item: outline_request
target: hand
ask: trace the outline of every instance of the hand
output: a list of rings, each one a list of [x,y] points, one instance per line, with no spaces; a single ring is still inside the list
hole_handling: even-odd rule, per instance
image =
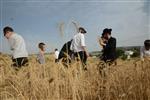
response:
[[[104,40],[102,39],[104,38],[100,38],[99,41],[99,42],[102,47],[105,46],[106,46],[106,44]]]

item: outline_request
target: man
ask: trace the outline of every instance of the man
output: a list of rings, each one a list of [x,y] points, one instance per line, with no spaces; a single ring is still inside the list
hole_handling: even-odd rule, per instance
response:
[[[144,45],[145,46],[141,47],[140,52],[141,60],[144,61],[145,59],[150,60],[150,39],[148,39],[144,41]]]
[[[103,31],[103,33],[102,33],[105,39],[107,39],[107,42],[104,47],[103,55],[103,59],[101,59],[105,61],[105,62],[109,60],[110,61],[115,61],[117,57],[116,54],[116,39],[115,38],[111,36],[111,33],[112,29],[105,28]]]
[[[62,59],[63,59],[63,62],[68,62],[68,60],[70,64],[71,62],[71,57],[73,53],[71,49],[70,48],[72,41],[71,39],[70,41],[69,41],[63,45],[62,49],[61,49],[58,57],[58,61]]]
[[[11,48],[12,52],[12,60],[14,64],[12,65],[15,67],[19,67],[27,65],[28,61],[28,54],[26,49],[26,45],[24,40],[21,35],[16,34],[12,28],[8,26],[6,26],[3,30],[4,36],[7,38]]]
[[[58,62],[59,52],[57,48],[55,50],[55,54],[54,52],[55,56],[55,63],[57,63]]]
[[[86,65],[85,67],[87,60],[88,55],[89,57],[89,53],[87,51],[85,43],[85,39],[84,35],[86,34],[86,30],[84,28],[80,27],[79,28],[79,33],[76,34],[73,38],[73,40],[71,46],[71,51],[72,49],[75,55],[74,56],[78,57],[79,56],[85,70],[87,70]]]

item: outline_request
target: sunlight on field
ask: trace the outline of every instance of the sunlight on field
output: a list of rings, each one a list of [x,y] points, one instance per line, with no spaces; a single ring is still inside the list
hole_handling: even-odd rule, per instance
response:
[[[28,67],[24,67],[18,71],[14,70],[11,66],[11,59],[5,55],[1,55],[0,58],[0,95],[1,100],[150,100],[150,62],[146,61],[143,63],[135,59],[128,61],[123,61],[119,59],[117,66],[112,66],[108,69],[106,73],[106,77],[101,77],[97,68],[97,65],[99,61],[97,58],[88,58],[88,70],[83,72],[80,62],[76,62],[72,64],[69,68],[64,67],[61,63],[55,64],[52,56],[47,57],[47,63],[44,65],[39,65],[36,61],[34,56],[30,58],[30,62]]]

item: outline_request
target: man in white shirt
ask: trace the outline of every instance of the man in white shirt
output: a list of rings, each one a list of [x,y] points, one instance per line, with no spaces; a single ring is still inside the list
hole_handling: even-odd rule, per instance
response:
[[[55,49],[55,54],[54,52],[55,56],[55,63],[59,62],[58,61],[59,53],[58,49]]]
[[[144,46],[140,48],[142,49],[140,51],[141,59],[143,62],[145,58],[146,59],[150,60],[150,40],[145,40],[144,42]]]
[[[13,66],[18,67],[24,66],[27,65],[28,61],[28,54],[26,49],[26,45],[24,39],[23,40],[22,36],[19,35],[13,32],[15,31],[10,27],[9,28],[8,26],[4,28],[3,31],[5,37],[7,38],[11,48],[12,54],[12,59],[14,64],[13,65]]]
[[[73,39],[70,49],[73,50],[74,54],[75,52],[75,57],[79,57],[77,56],[79,55],[81,61],[84,66],[84,69],[87,70],[87,68],[85,67],[87,59],[88,55],[89,57],[89,52],[88,54],[85,43],[85,39],[84,35],[86,32],[86,30],[84,28],[80,27],[79,29],[79,33],[76,34],[73,38]]]

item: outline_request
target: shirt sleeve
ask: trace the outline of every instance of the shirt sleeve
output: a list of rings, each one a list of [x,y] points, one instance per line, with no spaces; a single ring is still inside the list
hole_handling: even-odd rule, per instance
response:
[[[11,41],[11,49],[14,50],[19,49],[19,45],[22,39],[21,37],[18,36],[14,37]]]
[[[143,55],[144,56],[143,46],[142,48],[141,46],[140,51],[140,57],[142,61],[144,59]]]
[[[85,43],[85,38],[83,34],[81,34],[81,46],[86,46]]]
[[[10,48],[13,52],[14,48],[13,47],[14,43],[14,39],[10,39],[8,40],[10,47]]]

